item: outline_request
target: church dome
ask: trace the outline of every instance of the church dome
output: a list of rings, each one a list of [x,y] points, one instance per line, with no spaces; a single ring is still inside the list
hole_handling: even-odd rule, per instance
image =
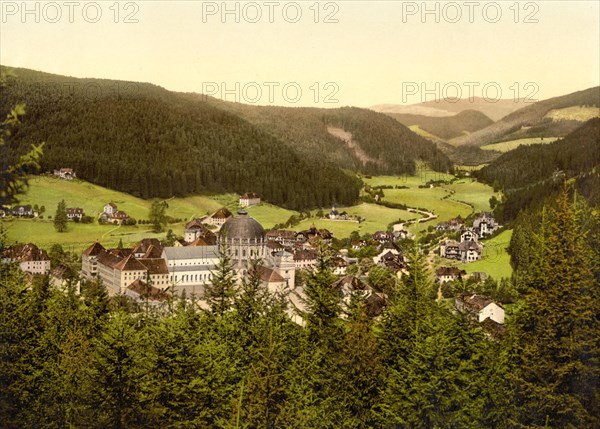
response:
[[[226,221],[221,228],[220,233],[220,237],[225,238],[228,242],[239,241],[263,241],[266,234],[264,229],[260,223],[253,218],[249,216],[245,210],[242,209],[238,211],[238,216],[233,217]]]

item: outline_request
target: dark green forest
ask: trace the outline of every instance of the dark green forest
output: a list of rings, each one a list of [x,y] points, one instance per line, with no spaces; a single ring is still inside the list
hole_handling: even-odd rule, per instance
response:
[[[564,138],[550,144],[523,146],[504,154],[489,165],[473,173],[478,179],[504,191],[506,199],[496,212],[504,220],[514,220],[520,211],[526,208],[540,207],[544,202],[558,194],[565,180],[573,182],[579,193],[587,198],[593,206],[600,203],[600,169],[600,117],[590,120]]]
[[[173,93],[151,84],[93,79],[78,79],[14,68],[14,74],[0,90],[0,115],[5,116],[16,103],[25,103],[27,113],[11,138],[11,147],[15,156],[26,151],[32,143],[45,142],[42,169],[49,170],[64,167],[74,168],[79,178],[145,198],[179,196],[202,193],[255,191],[268,201],[292,209],[324,207],[332,204],[349,205],[358,201],[360,181],[343,169],[363,173],[410,174],[415,172],[415,161],[423,160],[439,171],[452,170],[451,162],[435,146],[385,115],[362,109],[307,109],[243,107],[254,112],[266,112],[267,117],[262,123],[233,110],[229,104],[192,94]],[[363,150],[377,162],[363,164],[346,144],[326,131],[329,125],[344,127],[353,134]]]
[[[335,280],[324,253],[318,268],[306,276],[304,326],[293,323],[286,314],[286,298],[268,292],[252,274],[241,286],[235,286],[224,257],[208,295],[209,310],[200,310],[190,301],[171,300],[168,312],[161,317],[142,304],[137,309],[123,297],[109,300],[101,284],[84,283],[80,297],[71,286],[65,292],[49,287],[47,278],[37,276],[30,287],[16,266],[0,264],[0,360],[0,420],[4,428],[112,427],[121,428],[592,428],[600,426],[600,368],[599,363],[600,271],[599,216],[566,189],[545,209],[520,220],[511,247],[517,275],[513,281],[519,295],[509,310],[505,335],[492,340],[478,323],[452,310],[452,303],[435,300],[437,290],[419,248],[405,249],[410,261],[409,274],[391,288],[385,313],[374,320],[367,315],[364,299],[356,293],[347,305],[331,285]]]

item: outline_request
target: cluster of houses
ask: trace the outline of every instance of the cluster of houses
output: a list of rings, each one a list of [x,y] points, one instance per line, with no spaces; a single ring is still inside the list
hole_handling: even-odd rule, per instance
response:
[[[473,262],[481,259],[484,245],[478,239],[494,233],[500,227],[490,213],[483,213],[475,219],[471,228],[466,228],[462,219],[458,218],[452,219],[448,222],[437,226],[439,231],[462,231],[460,235],[460,241],[450,239],[440,242],[440,256],[449,259],[457,260],[463,263]]]
[[[40,212],[31,205],[16,205],[11,208],[0,208],[0,217],[12,216],[20,218],[36,218],[39,216]],[[85,214],[84,210],[81,208],[66,208],[68,219],[73,220],[81,220]]]
[[[360,216],[350,215],[344,211],[340,213],[333,205],[330,212],[321,219],[337,221],[349,221],[359,223],[365,220],[359,217]]]

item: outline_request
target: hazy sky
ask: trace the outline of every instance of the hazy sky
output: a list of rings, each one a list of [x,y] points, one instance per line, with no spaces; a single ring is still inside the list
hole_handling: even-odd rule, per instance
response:
[[[543,99],[599,85],[600,67],[599,1],[474,2],[338,1],[261,2],[143,1],[131,2],[87,1],[28,2],[1,0],[0,5],[0,64],[78,77],[93,77],[151,82],[171,90],[210,93],[217,97],[249,103],[335,107],[342,105],[368,106],[384,103],[416,103],[427,99],[470,95],[509,98],[518,96]]]

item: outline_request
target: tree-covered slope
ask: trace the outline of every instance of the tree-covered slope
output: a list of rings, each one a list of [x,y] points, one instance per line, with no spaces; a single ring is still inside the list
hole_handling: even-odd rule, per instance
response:
[[[437,171],[449,171],[452,167],[451,161],[428,140],[414,133],[403,125],[385,115],[366,109],[346,107],[332,109],[255,106],[209,99],[210,103],[240,116],[274,136],[292,148],[304,158],[314,158],[328,159],[344,168],[369,174],[412,174],[415,170],[415,161],[424,161]],[[352,140],[369,159],[368,162],[346,143],[327,130],[332,127],[338,128],[352,135]]]
[[[63,167],[74,167],[79,177],[98,184],[144,197],[168,197],[204,192],[257,192],[270,202],[294,209],[326,206],[332,203],[349,204],[357,200],[360,183],[326,158],[303,158],[273,135],[239,117],[200,100],[194,100],[149,84],[92,79],[78,79],[15,68],[15,77],[10,77],[0,96],[0,113],[3,117],[15,103],[26,103],[27,114],[11,140],[15,154],[23,152],[33,143],[45,141],[43,167],[47,170]]]
[[[535,205],[559,191],[564,180],[574,181],[576,189],[594,205],[599,203],[598,189],[600,189],[600,172],[597,168],[600,164],[600,117],[588,121],[582,126],[562,139],[550,144],[541,145],[521,146],[501,156],[491,164],[473,173],[478,179],[504,189],[507,196],[503,209],[506,219],[513,219],[521,209]]]

